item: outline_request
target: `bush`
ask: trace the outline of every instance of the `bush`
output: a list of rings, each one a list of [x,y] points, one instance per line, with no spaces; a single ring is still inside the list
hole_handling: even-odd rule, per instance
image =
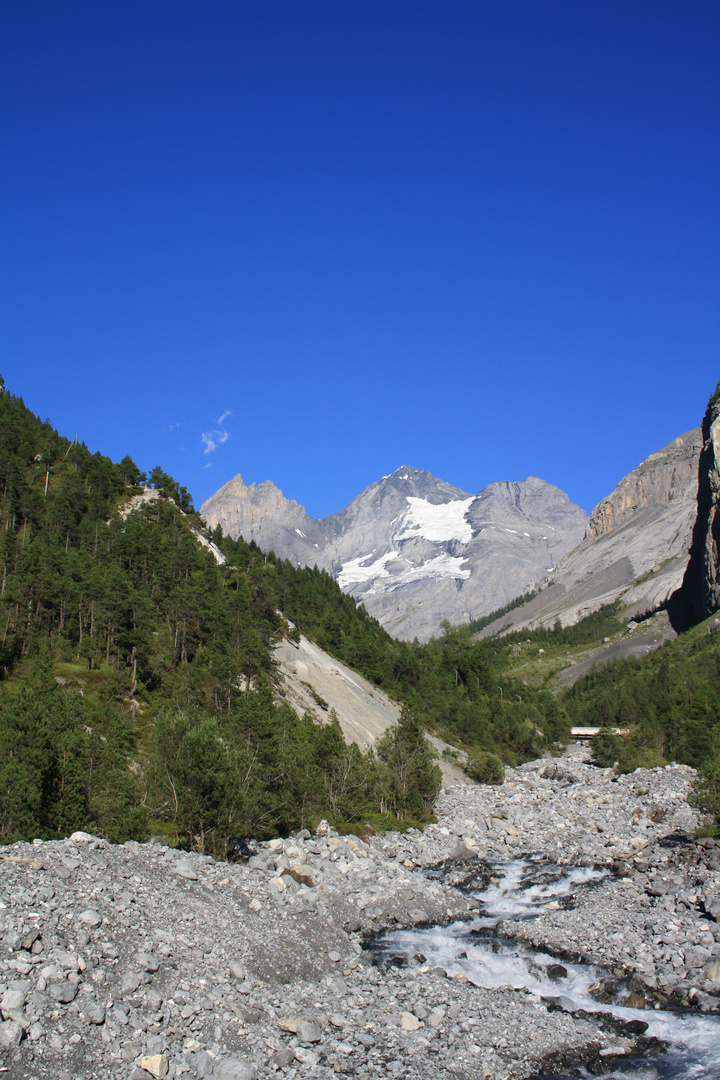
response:
[[[720,751],[716,751],[712,757],[705,760],[699,768],[688,799],[689,804],[714,819],[715,825],[720,825]]]
[[[501,784],[504,780],[505,771],[503,763],[499,757],[491,752],[479,750],[470,750],[468,754],[468,758],[465,771],[471,779],[482,784]]]

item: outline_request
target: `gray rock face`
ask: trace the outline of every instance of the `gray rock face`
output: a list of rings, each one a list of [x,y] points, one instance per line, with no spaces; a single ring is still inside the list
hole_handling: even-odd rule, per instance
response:
[[[691,556],[683,586],[684,597],[692,609],[695,617],[701,619],[720,609],[720,383],[718,388],[706,411],[702,427],[702,445],[698,468],[697,515],[692,541]]]
[[[539,596],[486,628],[482,634],[493,634],[501,628],[552,626],[558,618],[563,625],[571,625],[601,606],[621,600],[627,618],[646,615],[661,608],[681,586],[688,562],[693,526],[697,514],[698,462],[702,441],[700,429],[693,429],[651,456],[620,482],[616,489],[593,510],[587,532],[581,543],[561,559]]]
[[[319,553],[325,547],[325,539],[319,522],[307,515],[304,508],[294,501],[285,498],[280,490],[270,481],[246,486],[239,474],[221,488],[202,505],[202,513],[212,527],[220,524],[224,533],[235,538],[241,536],[247,540],[254,539],[264,551],[274,550],[278,556],[288,559],[296,565],[313,565]]]
[[[692,501],[697,482],[697,459],[700,433],[697,428],[677,438],[661,450],[652,454],[627,476],[623,478],[614,490],[593,509],[587,531],[588,537],[597,538],[634,519],[640,510],[650,508],[654,510],[674,504],[686,508]]]
[[[400,711],[398,704],[356,672],[331,656],[302,635],[297,642],[286,637],[276,645],[274,655],[284,686],[283,700],[290,704],[300,716],[310,713],[318,723],[327,723],[334,714],[337,718],[347,743],[355,742],[363,751],[371,746],[399,719]],[[443,777],[443,785],[466,781],[467,777],[458,767],[440,757],[438,761]],[[428,738],[439,755],[448,746],[445,742],[435,737]]]
[[[558,489],[534,477],[518,483],[495,483],[474,496],[417,469],[404,466],[367,488],[342,512],[315,522],[296,502],[287,499],[269,482],[247,488],[237,476],[203,505],[202,511],[211,527],[219,523],[231,535],[250,539],[299,565],[316,565],[327,570],[395,636],[425,640],[437,632],[443,619],[461,624],[501,606],[523,592],[535,588],[553,570],[558,559],[581,540],[587,524],[587,514]]]

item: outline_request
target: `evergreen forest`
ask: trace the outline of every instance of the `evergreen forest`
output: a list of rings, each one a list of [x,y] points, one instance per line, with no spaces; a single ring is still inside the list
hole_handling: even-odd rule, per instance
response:
[[[187,491],[158,466],[145,475],[128,456],[118,464],[57,433],[49,420],[42,421],[0,383],[0,631],[0,842],[61,836],[80,828],[118,841],[155,834],[222,858],[232,836],[265,838],[315,824],[324,817],[343,829],[421,824],[431,818],[441,779],[424,732],[435,733],[467,755],[468,772],[485,783],[501,780],[503,767],[533,758],[567,739],[571,723],[633,726],[633,739],[596,748],[625,767],[672,758],[698,764],[716,754],[720,727],[720,635],[696,634],[657,651],[650,659],[603,668],[559,693],[548,684],[528,684],[517,664],[518,635],[478,642],[473,627],[450,628],[425,645],[394,640],[322,570],[295,567],[247,542],[208,532]],[[284,700],[272,648],[283,636],[301,632],[384,690],[402,706],[400,723],[366,753],[345,743],[336,718],[321,726],[309,715],[300,718]],[[523,648],[567,649],[567,635],[592,637],[618,619],[612,610],[585,627],[523,633]]]

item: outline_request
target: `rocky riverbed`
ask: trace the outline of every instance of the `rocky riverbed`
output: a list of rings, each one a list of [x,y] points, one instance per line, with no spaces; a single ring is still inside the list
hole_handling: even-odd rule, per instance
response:
[[[534,887],[532,921],[498,902],[495,930],[503,939],[545,950],[567,964],[579,959],[600,966],[634,995],[634,1008],[689,1007],[711,1020],[720,1001],[720,846],[692,839],[696,820],[685,799],[693,772],[683,767],[642,770],[620,779],[587,763],[583,749],[574,747],[561,759],[544,759],[509,771],[501,787],[453,786],[439,800],[438,823],[421,832],[343,838],[326,829],[260,845],[249,861],[229,865],[153,843],[116,846],[82,833],[61,841],[5,846],[0,863],[0,1064],[9,1078],[146,1080],[150,1076],[250,1080],[258,1076],[325,1078],[332,1076],[509,1080],[549,1071],[552,1062],[609,1059],[645,1049],[639,1034],[600,1012],[568,1011],[534,992],[505,985],[477,986],[463,973],[413,954],[404,965],[377,961],[383,950],[366,947],[392,929],[479,920],[481,891],[533,852],[535,866],[575,867],[566,896]]]

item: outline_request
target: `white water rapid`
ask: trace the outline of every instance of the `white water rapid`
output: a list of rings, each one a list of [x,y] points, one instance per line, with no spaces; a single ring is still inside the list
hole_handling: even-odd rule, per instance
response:
[[[678,1012],[655,1009],[636,1010],[622,1005],[622,992],[616,1003],[600,1004],[588,989],[608,977],[608,972],[592,965],[562,961],[541,951],[491,934],[494,928],[502,919],[524,919],[540,913],[544,905],[563,903],[579,887],[596,882],[606,875],[601,872],[522,860],[492,866],[497,875],[490,886],[474,894],[482,907],[482,915],[474,921],[391,932],[380,938],[375,947],[383,957],[422,955],[429,967],[442,967],[450,977],[461,974],[475,985],[489,988],[508,987],[526,991],[541,999],[554,1002],[566,1010],[610,1014],[624,1021],[639,1021],[647,1025],[646,1035],[669,1043],[668,1053],[627,1061],[603,1074],[606,1078],[630,1078],[640,1080],[720,1080],[720,1018],[688,1011]]]

